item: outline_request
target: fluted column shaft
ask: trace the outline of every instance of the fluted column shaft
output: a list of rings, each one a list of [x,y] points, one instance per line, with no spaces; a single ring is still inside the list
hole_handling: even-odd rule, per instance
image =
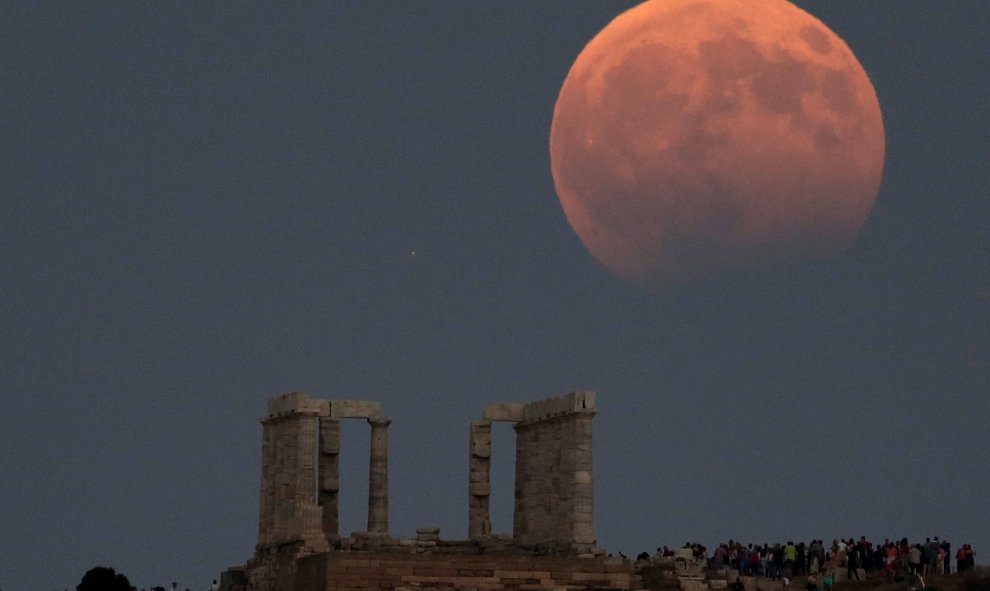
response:
[[[297,456],[294,518],[296,522],[297,533],[304,534],[321,531],[322,527],[318,515],[316,491],[316,460],[315,456],[316,442],[316,413],[298,413],[295,418],[298,426],[297,437]]]
[[[388,534],[388,444],[387,427],[391,424],[391,419],[368,419],[371,429],[371,441],[369,471],[368,533]]]
[[[573,508],[572,539],[575,544],[588,546],[595,543],[593,512],[594,514],[593,485],[592,421],[595,411],[584,411],[575,414],[573,421],[573,451],[575,455],[574,472],[574,487],[572,497]]]
[[[261,420],[263,428],[262,439],[261,484],[259,499],[259,516],[258,547],[263,547],[269,544],[274,533],[275,521],[275,428],[273,420]]]

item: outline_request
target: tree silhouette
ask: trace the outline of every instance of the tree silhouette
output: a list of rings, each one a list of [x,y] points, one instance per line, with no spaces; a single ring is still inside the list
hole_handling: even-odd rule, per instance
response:
[[[127,577],[120,573],[116,573],[114,568],[108,567],[97,566],[86,572],[81,581],[76,587],[76,591],[136,591],[135,587],[131,585]]]

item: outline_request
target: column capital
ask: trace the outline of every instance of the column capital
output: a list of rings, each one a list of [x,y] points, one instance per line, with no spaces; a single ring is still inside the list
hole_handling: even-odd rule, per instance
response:
[[[369,425],[373,428],[387,428],[391,424],[392,420],[388,418],[368,418],[367,421]]]

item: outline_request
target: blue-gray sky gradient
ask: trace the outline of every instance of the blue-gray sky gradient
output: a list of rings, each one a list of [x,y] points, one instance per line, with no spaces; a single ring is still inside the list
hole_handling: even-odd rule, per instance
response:
[[[267,397],[298,388],[320,397],[379,399],[390,417],[392,530],[400,536],[434,524],[450,539],[466,536],[467,425],[488,402],[529,400],[577,389],[596,389],[596,530],[603,548],[628,554],[695,539],[700,542],[936,535],[974,544],[981,562],[990,550],[990,468],[988,380],[990,376],[990,102],[990,3],[952,2],[798,1],[846,40],[874,81],[885,118],[888,160],[876,209],[854,248],[838,259],[716,277],[656,294],[631,287],[594,262],[568,226],[554,194],[546,145],[553,105],[567,69],[586,42],[630,2],[325,2],[308,6],[196,3],[94,5],[20,2],[0,5],[0,418],[0,587],[10,591],[73,587],[94,564],[113,565],[140,588],[176,580],[181,588],[202,589],[226,567],[246,561],[256,540],[260,418]],[[345,430],[343,524],[348,531],[364,528],[368,436],[363,424]],[[497,432],[495,528],[510,529],[512,432]]]

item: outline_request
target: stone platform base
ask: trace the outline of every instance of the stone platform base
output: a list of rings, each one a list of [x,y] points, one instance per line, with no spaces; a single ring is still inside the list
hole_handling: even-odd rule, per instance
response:
[[[299,558],[292,591],[346,591],[424,589],[495,591],[549,591],[576,590],[590,588],[628,590],[638,587],[629,561],[619,558],[575,558],[493,555],[455,555],[433,554],[328,552]]]

